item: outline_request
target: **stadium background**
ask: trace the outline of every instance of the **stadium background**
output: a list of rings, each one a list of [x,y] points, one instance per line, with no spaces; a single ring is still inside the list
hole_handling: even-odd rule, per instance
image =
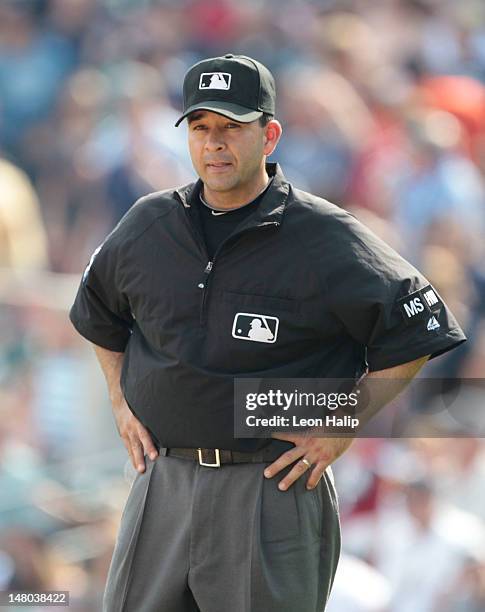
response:
[[[67,320],[67,310],[90,254],[139,195],[192,180],[193,173],[186,149],[184,128],[174,129],[184,71],[199,58],[230,52],[251,54],[267,64],[278,78],[278,114],[285,131],[275,156],[290,180],[351,210],[427,275],[450,305],[470,339],[465,345],[428,365],[425,375],[482,378],[485,370],[485,275],[484,252],[485,192],[485,4],[480,0],[350,0],[346,1],[252,0],[162,0],[1,0],[0,15],[0,589],[69,589],[73,612],[98,612],[121,511],[133,476],[114,424],[102,376],[90,347],[77,336]],[[328,612],[477,612],[485,610],[485,447],[482,439],[358,440],[335,467],[340,497],[345,549]]]

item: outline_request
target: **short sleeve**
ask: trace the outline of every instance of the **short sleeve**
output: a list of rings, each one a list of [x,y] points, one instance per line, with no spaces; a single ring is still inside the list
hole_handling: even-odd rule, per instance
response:
[[[419,271],[349,213],[338,230],[339,238],[336,243],[335,265],[329,277],[327,289],[331,311],[352,338],[367,347],[367,359],[370,372],[393,367],[429,355],[431,359],[456,347],[465,341],[466,337],[452,313],[436,289]]]
[[[133,319],[128,299],[119,288],[119,257],[115,242],[110,235],[94,252],[85,270],[73,304],[70,310],[69,317],[76,330],[89,341],[107,349],[118,352],[124,352],[131,334]]]

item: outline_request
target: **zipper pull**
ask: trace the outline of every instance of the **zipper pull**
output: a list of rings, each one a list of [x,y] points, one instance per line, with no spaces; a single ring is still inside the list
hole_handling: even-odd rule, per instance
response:
[[[213,262],[209,260],[204,271],[207,275],[208,274],[212,271],[213,266]]]

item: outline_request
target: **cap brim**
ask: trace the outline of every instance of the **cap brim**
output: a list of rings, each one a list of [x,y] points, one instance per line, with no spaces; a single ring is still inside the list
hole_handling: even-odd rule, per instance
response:
[[[216,113],[242,123],[249,123],[258,119],[263,115],[263,111],[256,111],[239,105],[226,102],[214,101],[209,101],[196,104],[188,108],[183,115],[179,118],[175,124],[176,127],[189,115],[193,112],[199,110],[204,110]]]

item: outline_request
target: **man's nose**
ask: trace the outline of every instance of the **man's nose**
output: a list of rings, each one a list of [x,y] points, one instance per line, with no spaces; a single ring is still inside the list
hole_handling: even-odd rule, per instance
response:
[[[208,130],[207,136],[205,145],[207,150],[212,151],[219,151],[225,147],[225,143],[223,137],[223,133],[219,130]]]

